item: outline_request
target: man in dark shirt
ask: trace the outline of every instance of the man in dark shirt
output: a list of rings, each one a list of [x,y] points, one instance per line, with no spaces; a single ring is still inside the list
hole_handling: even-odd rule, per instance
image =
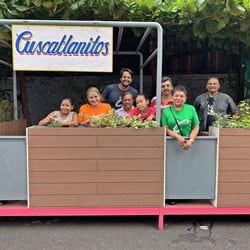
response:
[[[120,72],[120,82],[118,83],[112,84],[107,86],[104,90],[102,94],[103,97],[106,102],[110,104],[112,108],[117,109],[122,107],[122,101],[121,96],[126,92],[130,92],[133,96],[134,101],[137,95],[138,95],[138,91],[130,85],[132,83],[133,79],[133,72],[131,69],[127,68],[123,68]]]
[[[219,79],[215,77],[210,77],[212,78],[209,78],[206,85],[207,93],[202,94],[195,98],[194,105],[198,114],[200,121],[200,130],[203,131],[208,131],[209,127],[210,126],[211,126],[214,120],[214,118],[211,114],[214,112],[222,114],[229,114],[231,115],[239,113],[237,107],[232,99],[229,95],[222,93],[219,92],[220,85],[219,80]]]

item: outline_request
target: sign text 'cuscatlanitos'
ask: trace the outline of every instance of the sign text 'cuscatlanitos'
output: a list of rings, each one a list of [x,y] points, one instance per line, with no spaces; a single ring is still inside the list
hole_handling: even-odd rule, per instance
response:
[[[33,70],[56,71],[81,71],[112,72],[113,54],[113,31],[112,27],[82,27],[48,26],[30,25],[32,26],[18,25],[13,25],[12,29],[13,52],[14,70]]]

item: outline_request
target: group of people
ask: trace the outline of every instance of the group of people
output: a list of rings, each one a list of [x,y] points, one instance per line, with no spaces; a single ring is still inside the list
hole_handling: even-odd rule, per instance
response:
[[[151,107],[149,104],[149,99],[143,94],[139,94],[137,90],[131,86],[133,79],[133,71],[128,68],[123,68],[120,73],[120,82],[117,84],[112,84],[107,86],[101,95],[100,91],[96,87],[92,87],[88,88],[86,95],[88,103],[82,105],[79,110],[78,114],[73,111],[74,107],[72,99],[68,97],[61,100],[60,105],[60,111],[54,111],[50,113],[37,124],[40,125],[47,125],[54,121],[60,122],[64,126],[77,126],[79,125],[87,127],[97,127],[92,121],[92,116],[97,116],[103,114],[108,114],[112,109],[116,109],[117,113],[121,116],[126,117],[131,117],[139,115],[142,120],[154,120],[156,113],[155,107]]]
[[[168,135],[174,137],[178,142],[181,147],[185,150],[190,149],[196,137],[199,133],[202,135],[208,135],[209,126],[211,126],[215,119],[213,113],[228,114],[233,116],[238,113],[238,109],[232,98],[227,94],[219,92],[220,84],[218,77],[210,77],[207,82],[206,85],[207,92],[196,97],[193,105],[186,104],[187,96],[187,91],[185,87],[180,85],[173,87],[171,79],[163,78],[162,83],[162,94],[161,103],[162,113],[161,120],[162,126],[164,126]]]
[[[187,96],[187,91],[185,87],[181,85],[174,86],[171,78],[163,76],[161,86],[161,125],[165,127],[168,135],[174,137],[182,148],[186,150],[190,149],[196,138],[199,133],[206,134],[208,133],[209,126],[211,126],[214,120],[213,112],[232,115],[237,114],[238,110],[233,100],[229,95],[219,92],[220,86],[219,79],[215,77],[209,78],[206,85],[207,92],[196,97],[193,105],[186,104]],[[142,120],[154,120],[156,115],[156,96],[151,101],[143,94],[139,94],[137,90],[131,86],[134,77],[132,69],[125,68],[120,71],[120,83],[108,85],[101,94],[99,90],[95,87],[91,87],[87,90],[86,95],[88,103],[81,106],[78,113],[73,111],[74,106],[71,98],[64,98],[60,104],[60,110],[52,112],[39,122],[39,125],[46,125],[53,121],[57,121],[61,122],[63,126],[76,126],[81,125],[87,127],[97,127],[91,120],[91,117],[109,113],[114,108],[119,115],[125,117],[140,116]]]

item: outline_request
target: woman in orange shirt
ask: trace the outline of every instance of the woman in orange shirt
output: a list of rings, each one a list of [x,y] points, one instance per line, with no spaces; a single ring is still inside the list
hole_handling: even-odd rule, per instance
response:
[[[108,114],[111,110],[112,109],[110,105],[106,103],[102,103],[102,96],[99,91],[96,87],[91,87],[87,90],[86,94],[88,102],[88,103],[81,106],[79,110],[78,117],[78,121],[79,125],[82,125],[88,127],[96,127],[96,125],[92,122],[91,121],[92,116],[97,116],[103,114]]]

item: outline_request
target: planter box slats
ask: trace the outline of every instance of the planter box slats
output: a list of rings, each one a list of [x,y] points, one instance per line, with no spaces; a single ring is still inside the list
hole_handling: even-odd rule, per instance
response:
[[[163,188],[162,184],[158,183],[133,183],[129,182],[129,186],[128,183],[62,183],[64,184],[59,183],[47,184],[49,183],[39,184],[30,184],[31,195],[58,195],[56,194],[63,195],[68,194],[72,195],[87,194],[127,194],[131,193],[138,194],[142,194],[149,193],[147,194],[161,193]]]
[[[130,170],[134,171],[139,170],[143,170],[150,171],[148,170],[158,171],[162,171],[162,159],[159,157],[153,157],[149,159],[124,159],[121,161],[118,159],[113,159],[107,160],[105,159],[97,160],[97,169],[102,171],[113,170],[119,171],[124,170]]]
[[[17,120],[2,122],[0,122],[0,135],[1,135],[8,136],[6,135],[15,136],[24,136],[26,131],[26,120],[24,119],[19,119],[21,120]]]
[[[250,182],[246,182],[248,183],[221,183],[219,187],[219,192],[225,194],[246,194],[244,193],[249,194],[250,192]]]
[[[128,136],[121,137],[122,141],[118,141],[116,136],[98,136],[98,138],[94,139],[93,136],[85,136],[87,135],[79,136],[69,136],[71,140],[68,140],[67,136],[58,135],[52,138],[49,136],[32,136],[29,140],[29,144],[32,144],[32,147],[41,147],[52,148],[56,147],[60,148],[61,147],[65,147],[66,142],[68,147],[86,147],[90,148],[95,147],[116,147],[120,148],[129,147],[145,147],[146,145],[150,146],[159,147],[163,146],[162,136],[153,136],[149,142],[148,138],[143,136],[138,136],[136,135],[132,137]]]
[[[233,159],[221,159],[219,163],[220,172],[221,171],[250,171],[250,164],[248,159],[243,160]]]
[[[34,135],[42,136],[46,135],[57,136],[61,135],[64,136],[86,136],[102,136],[100,135],[109,136],[160,136],[160,130],[162,134],[164,129],[160,128],[149,128],[145,129],[125,128],[97,128],[99,129],[91,128],[78,127],[74,128],[53,128],[45,127],[35,126],[29,129],[29,135],[35,136]]]
[[[250,147],[246,148],[237,148],[239,147],[231,148],[222,148],[221,146],[220,151],[220,159],[224,160],[225,159],[235,159],[239,160],[239,163],[236,165],[240,164],[240,161],[243,160],[250,160]],[[250,140],[250,137],[249,138]]]
[[[40,184],[38,183],[34,184],[30,183],[30,194],[33,195],[74,195],[91,194],[95,194],[96,192],[96,183],[48,183],[44,183]]]
[[[95,159],[125,159],[125,156],[129,156],[130,159],[143,159],[160,158],[164,152],[163,148],[152,148],[148,147],[142,148],[114,148],[66,148],[68,147],[62,148],[63,147],[57,148],[34,148],[30,147],[29,149],[30,155],[30,159],[73,159],[71,160],[78,159],[90,159],[88,160]]]
[[[94,140],[93,136],[67,136],[57,135],[53,137],[52,137],[48,135],[43,135],[45,136],[35,136],[29,137],[29,144],[33,146],[32,147],[36,148],[40,148],[44,147],[49,148],[58,148],[62,147],[65,148],[65,143],[67,143],[67,147],[72,148],[77,147],[81,148],[82,147],[87,147],[91,148],[97,146],[97,142],[98,141]]]
[[[136,136],[124,136],[124,138],[120,139],[123,141],[118,141],[117,138],[117,136],[98,136],[97,146],[100,147],[121,147],[122,144],[122,148],[125,147],[147,147],[145,146],[153,147],[157,147],[162,148],[163,146],[162,134],[161,136],[152,136],[152,139],[151,137],[149,142],[148,137],[140,136],[134,135]]]
[[[29,167],[30,171],[49,171],[47,172],[54,171],[93,171],[98,169],[103,171],[114,170],[118,171],[125,170],[155,170],[162,171],[162,159],[155,159],[126,159],[121,162],[119,159],[109,160],[102,159],[100,160],[86,160],[82,159],[78,160],[68,160],[70,159],[62,160],[53,159],[45,160],[30,160],[30,165]]]
[[[218,196],[218,203],[221,204],[221,207],[249,207],[250,193],[246,194],[241,194],[237,193],[239,194],[220,194],[220,196]]]
[[[99,128],[95,129],[77,128],[54,128],[30,127],[27,134],[28,142],[29,182],[29,207],[150,207],[156,207],[163,206],[164,202],[163,190],[164,188],[164,128],[146,129],[118,128]]]
[[[162,198],[162,194],[127,194],[129,195],[124,194],[100,195],[96,194],[94,195],[49,195],[51,196],[33,195],[32,198],[32,203],[36,204],[36,207],[153,207]]]
[[[250,207],[250,129],[223,128],[218,130],[219,134],[219,156],[218,163],[219,161],[218,182],[218,192],[217,207]]]
[[[29,159],[29,169],[31,172],[36,171],[43,171],[47,172],[54,171],[65,171],[63,172],[70,171],[93,171],[97,169],[97,162],[96,160],[74,159],[69,159],[63,160],[59,159],[50,159],[46,160],[36,159]]]
[[[95,182],[95,183],[102,182],[124,182],[128,183],[133,182],[160,182],[162,178],[161,171],[146,171],[141,171],[87,171],[81,172],[77,171],[73,172],[30,172],[30,183],[68,183],[73,182],[77,183],[82,182],[88,182],[86,183]]]
[[[227,135],[232,137],[233,136],[250,136],[250,129],[236,128],[222,128],[224,129],[219,129],[220,131],[220,136],[227,136]]]
[[[233,171],[219,171],[219,182],[250,182],[250,171],[242,171],[237,170]],[[250,190],[249,191],[250,193]]]
[[[234,136],[223,136],[220,141],[220,147],[223,148],[249,148],[249,137],[241,135],[238,135]]]
[[[97,193],[100,194],[109,194],[113,193],[118,194],[125,194],[129,193],[140,194],[150,194],[159,193],[159,194],[163,193],[163,187],[162,183],[157,182],[145,183],[133,183],[130,182],[126,183],[98,183],[97,186]]]

